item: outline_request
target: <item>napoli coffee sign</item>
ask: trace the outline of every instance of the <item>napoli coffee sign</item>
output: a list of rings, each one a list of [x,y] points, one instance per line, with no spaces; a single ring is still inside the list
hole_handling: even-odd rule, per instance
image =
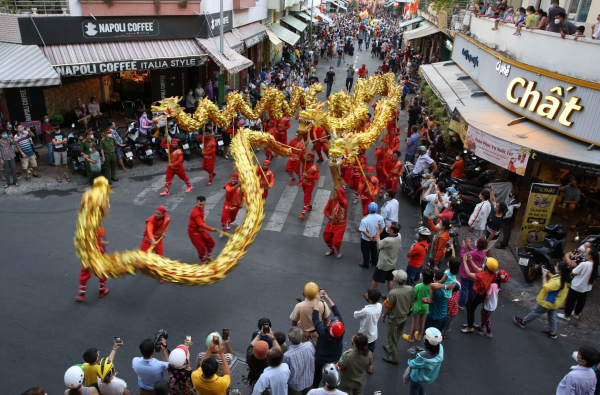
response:
[[[87,38],[111,38],[122,37],[159,36],[159,25],[157,21],[153,20],[119,21],[102,21],[96,20],[92,21],[89,20],[82,22],[83,37]]]

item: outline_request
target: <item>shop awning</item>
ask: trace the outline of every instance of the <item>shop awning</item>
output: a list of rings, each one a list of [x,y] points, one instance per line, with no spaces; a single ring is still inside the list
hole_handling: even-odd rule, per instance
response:
[[[424,37],[440,32],[438,27],[426,21],[424,21],[422,26],[412,30],[406,31],[404,34],[404,38],[406,41],[420,38]]]
[[[402,22],[399,24],[399,28],[402,29],[404,27],[418,23],[424,20],[425,19],[419,16],[410,20]]]
[[[244,44],[237,35],[236,35],[231,31],[229,32],[224,33],[224,38],[227,43],[227,44],[231,49],[240,54],[244,52]]]
[[[259,22],[255,22],[250,24],[246,25],[233,29],[233,33],[241,40],[246,44],[246,47],[250,47],[255,45],[261,42],[266,34],[266,27]]]
[[[300,12],[293,15],[301,18],[307,22],[308,23],[310,23],[311,21],[311,17],[305,13],[304,12]],[[319,23],[319,21],[313,17],[312,19],[312,24],[314,24],[314,25]],[[305,11],[308,13],[311,11]]]
[[[588,150],[589,144],[561,134],[532,121],[526,120],[507,126],[513,121],[522,117],[518,114],[504,108],[487,95],[481,93],[479,86],[464,73],[461,68],[452,62],[443,62],[430,65],[422,65],[420,69],[429,84],[439,98],[441,98],[450,111],[456,109],[467,124],[485,133],[506,141],[529,148],[542,154],[538,157],[552,158],[558,167],[569,168],[569,164],[574,162],[581,163],[579,171],[586,172],[585,166],[600,169],[600,150],[596,149]]]
[[[266,32],[269,38],[269,39],[274,46],[273,50],[277,53],[282,51],[283,47],[283,42],[269,29],[267,29]]]
[[[19,88],[49,86],[62,84],[60,77],[37,46],[28,46],[19,44],[7,43],[0,43],[0,88]]]
[[[336,6],[345,10],[347,10],[347,7],[340,2],[338,1],[333,1],[332,4]]]
[[[231,74],[237,73],[249,67],[253,64],[250,60],[239,54],[226,45],[222,54],[219,49],[220,44],[219,35],[212,38],[197,38],[196,40],[202,49],[209,53],[210,58],[222,68],[226,69]],[[226,42],[224,39],[224,45]]]
[[[291,45],[295,45],[300,38],[300,36],[285,28],[278,24],[274,23],[269,26],[269,30],[277,37],[283,41]]]
[[[297,19],[290,15],[287,16],[282,18],[281,20],[294,28],[300,32],[304,31],[308,25],[305,23]]]
[[[317,8],[313,8],[313,13],[320,17],[325,21],[329,23],[333,22],[333,19],[329,17],[329,16],[322,12],[318,9]]]
[[[183,39],[179,40],[161,40],[93,43],[68,44],[40,46],[46,57],[55,68],[58,73],[63,76],[71,76],[97,74],[125,71],[150,70],[167,68],[200,66],[205,63],[207,56],[194,39]]]

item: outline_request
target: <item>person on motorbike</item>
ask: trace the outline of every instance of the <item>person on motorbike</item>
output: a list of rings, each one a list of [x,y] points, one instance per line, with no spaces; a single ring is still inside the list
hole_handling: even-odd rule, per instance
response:
[[[411,191],[407,194],[410,196],[414,194],[416,189],[414,184],[413,179],[431,166],[429,165],[436,164],[431,158],[427,149],[425,146],[419,146],[419,153],[420,155],[416,161],[414,169],[406,176],[406,181]],[[435,169],[437,169],[437,165],[434,165]]]

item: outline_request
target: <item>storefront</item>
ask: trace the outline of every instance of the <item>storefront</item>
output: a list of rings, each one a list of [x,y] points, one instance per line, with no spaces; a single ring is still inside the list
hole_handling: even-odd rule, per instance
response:
[[[438,27],[428,21],[420,20],[420,26],[413,24],[407,25],[413,27],[413,29],[404,32],[403,37],[404,45],[410,45],[413,50],[420,54],[423,58],[425,63],[431,63],[432,58],[435,62],[442,57],[442,51],[446,50],[443,44],[445,37]],[[420,17],[418,17],[408,22],[419,20]]]
[[[451,62],[443,62],[421,67],[421,72],[452,118],[451,126],[464,137],[465,145],[481,157],[520,176],[515,180],[523,186],[537,180],[546,183],[562,182],[570,177],[576,177],[582,184],[590,182],[595,185],[600,174],[600,135],[596,132],[600,117],[596,104],[600,88],[597,84],[561,75],[520,63],[505,57],[461,34],[456,34]]]

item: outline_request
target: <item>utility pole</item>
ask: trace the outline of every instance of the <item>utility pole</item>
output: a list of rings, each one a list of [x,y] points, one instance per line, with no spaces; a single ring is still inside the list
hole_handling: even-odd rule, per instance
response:
[[[310,4],[310,23],[309,38],[310,50],[312,50],[313,44],[312,36],[313,26],[313,0],[309,0]]]
[[[224,96],[225,88],[224,90],[225,81],[225,77],[223,68],[221,68],[219,73],[218,90],[218,104],[222,104],[224,100]],[[220,47],[219,49],[222,56],[224,53],[224,29],[223,24],[224,26],[223,15],[223,0],[220,0]]]

